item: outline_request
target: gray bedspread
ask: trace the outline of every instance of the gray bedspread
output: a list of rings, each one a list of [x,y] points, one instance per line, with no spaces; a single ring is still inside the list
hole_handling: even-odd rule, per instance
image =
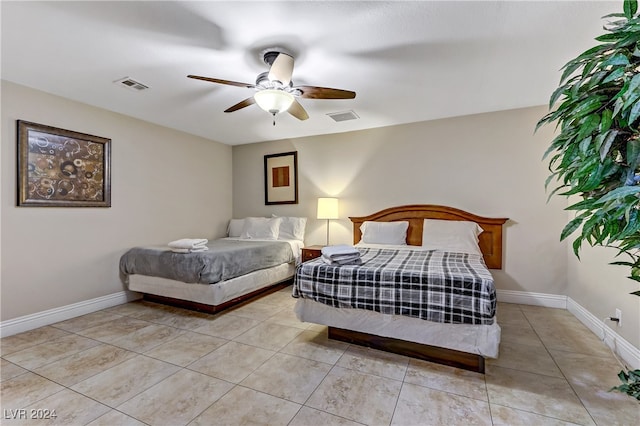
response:
[[[244,241],[221,239],[207,243],[209,250],[201,252],[187,253],[174,253],[167,246],[147,247],[135,247],[126,252],[120,259],[120,269],[121,277],[126,285],[129,275],[137,274],[160,277],[190,283],[210,284],[231,279],[258,270],[267,268],[294,261],[294,255],[289,243],[282,241]]]

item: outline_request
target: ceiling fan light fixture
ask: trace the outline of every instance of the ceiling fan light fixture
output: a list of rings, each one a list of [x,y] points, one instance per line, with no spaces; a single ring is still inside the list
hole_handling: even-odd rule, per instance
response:
[[[261,109],[272,114],[278,114],[287,111],[294,101],[295,99],[293,95],[285,91],[276,89],[267,89],[258,91],[254,95],[254,99]]]

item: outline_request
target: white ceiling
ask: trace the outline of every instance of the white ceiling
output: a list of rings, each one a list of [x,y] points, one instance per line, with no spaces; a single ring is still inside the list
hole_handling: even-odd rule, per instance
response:
[[[56,2],[1,1],[3,79],[231,145],[347,131],[545,104],[558,83],[560,67],[596,42],[592,39],[603,33],[601,16],[622,10],[622,1],[534,1],[412,1],[218,2],[205,1],[183,2]],[[285,46],[295,54],[294,83],[352,90],[358,94],[354,100],[299,100],[311,117],[301,122],[286,113],[278,117],[274,128],[270,115],[254,105],[230,114],[222,111],[253,94],[253,89],[219,85],[185,78],[192,74],[250,83],[267,68],[259,56],[263,48]],[[151,87],[138,93],[115,85],[113,81],[129,76]],[[361,119],[336,123],[325,114],[353,109]]]

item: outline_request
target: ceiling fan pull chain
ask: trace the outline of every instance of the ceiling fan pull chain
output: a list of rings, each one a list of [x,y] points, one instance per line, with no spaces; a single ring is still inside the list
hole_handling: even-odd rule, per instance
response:
[[[275,120],[276,114],[275,112],[272,113],[273,117],[273,126],[277,125],[276,124]]]

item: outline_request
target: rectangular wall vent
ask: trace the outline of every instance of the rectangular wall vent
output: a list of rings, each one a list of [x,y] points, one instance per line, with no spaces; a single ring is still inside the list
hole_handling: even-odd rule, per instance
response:
[[[357,119],[360,117],[352,110],[342,112],[330,113],[326,114],[334,120],[334,121],[339,122]]]
[[[115,83],[134,91],[140,91],[145,90],[149,88],[150,87],[137,81],[129,77],[126,77],[121,79],[114,82]]]

